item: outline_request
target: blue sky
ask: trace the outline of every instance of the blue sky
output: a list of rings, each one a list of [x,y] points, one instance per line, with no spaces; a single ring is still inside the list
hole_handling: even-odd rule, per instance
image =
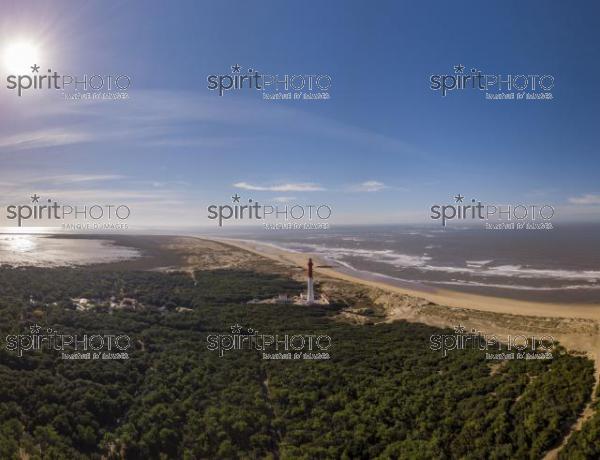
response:
[[[600,74],[597,2],[426,2],[270,2],[182,2],[138,1],[78,3],[3,1],[0,48],[18,40],[28,39],[39,45],[39,65],[66,74],[127,74],[133,78],[129,101],[67,102],[51,91],[32,92],[20,98],[6,88],[7,69],[0,71],[0,184],[6,202],[25,201],[32,192],[65,200],[127,202],[138,215],[140,225],[208,225],[205,208],[211,203],[226,202],[235,191],[265,202],[284,197],[303,202],[331,203],[339,223],[426,221],[432,203],[446,203],[457,193],[489,202],[549,203],[567,220],[597,220],[600,210],[598,109],[600,96],[595,76]],[[230,92],[221,97],[206,88],[208,74],[229,74],[234,63],[266,73],[308,74],[323,73],[333,77],[330,101],[264,101],[253,91]],[[445,97],[428,87],[431,74],[452,74],[457,63],[491,74],[552,74],[555,78],[552,101],[487,101],[479,91],[454,92]]]

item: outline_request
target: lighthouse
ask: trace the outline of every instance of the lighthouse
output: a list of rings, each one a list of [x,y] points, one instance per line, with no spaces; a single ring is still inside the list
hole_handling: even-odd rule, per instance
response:
[[[308,265],[308,269],[307,292],[307,296],[306,300],[307,304],[313,304],[315,301],[314,295],[313,272],[313,263],[312,258],[309,258]]]

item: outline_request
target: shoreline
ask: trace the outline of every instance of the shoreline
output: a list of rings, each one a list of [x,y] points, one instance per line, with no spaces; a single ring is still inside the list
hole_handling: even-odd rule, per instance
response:
[[[550,334],[569,350],[582,352],[594,362],[594,373],[595,381],[591,401],[596,401],[596,390],[600,380],[600,367],[598,363],[600,356],[600,305],[566,305],[526,301],[479,295],[436,289],[421,290],[401,287],[382,282],[362,278],[338,271],[333,268],[318,267],[326,261],[313,254],[289,251],[271,244],[246,240],[197,236],[196,238],[225,245],[267,258],[295,269],[304,268],[308,258],[312,257],[315,264],[314,271],[318,275],[381,291],[390,299],[387,321],[404,320],[441,328],[451,328],[459,324],[482,331],[492,331],[496,334],[507,335]],[[421,306],[419,300],[430,302],[431,308]],[[555,459],[556,451],[552,451],[545,460]],[[405,296],[412,300],[406,302],[401,299]],[[579,422],[587,415],[582,415]]]
[[[249,240],[226,238],[219,238],[198,235],[198,238],[229,245],[298,268],[304,268],[307,258],[312,257],[315,262],[315,273],[320,274],[333,278],[380,289],[388,292],[421,298],[442,306],[521,316],[531,316],[547,318],[573,318],[595,320],[600,321],[600,304],[564,304],[530,301],[465,293],[451,290],[428,287],[401,286],[393,284],[367,276],[361,277],[359,270],[354,274],[349,274],[330,266],[324,267],[317,266],[330,264],[317,255],[310,253],[293,252],[271,244]]]

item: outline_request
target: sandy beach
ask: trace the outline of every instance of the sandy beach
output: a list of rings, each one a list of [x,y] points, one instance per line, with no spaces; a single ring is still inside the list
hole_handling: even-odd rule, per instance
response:
[[[352,307],[358,298],[366,297],[381,310],[382,316],[377,321],[388,322],[402,320],[438,327],[452,328],[459,325],[482,332],[500,336],[513,335],[550,335],[571,351],[580,351],[595,360],[600,356],[600,307],[593,305],[568,305],[522,301],[454,292],[447,290],[426,289],[422,290],[396,286],[383,282],[366,279],[340,271],[313,254],[288,251],[273,245],[245,240],[199,236],[193,237],[166,237],[154,245],[161,249],[159,253],[176,255],[173,265],[153,268],[163,271],[183,270],[193,275],[195,270],[234,269],[251,270],[268,273],[278,273],[293,277],[302,282],[305,278],[304,272],[308,258],[313,256],[316,282],[322,292],[340,299],[350,306],[339,313],[338,319],[358,324],[375,321]],[[136,261],[129,261],[124,264],[135,268]],[[272,260],[272,264],[264,263],[265,259]]]

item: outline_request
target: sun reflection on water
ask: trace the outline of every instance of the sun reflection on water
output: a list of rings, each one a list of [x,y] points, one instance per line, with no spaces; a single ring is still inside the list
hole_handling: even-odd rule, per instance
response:
[[[33,251],[37,246],[37,242],[35,237],[31,235],[8,235],[4,236],[0,236],[5,242],[5,249],[9,251],[22,253],[29,252]]]

